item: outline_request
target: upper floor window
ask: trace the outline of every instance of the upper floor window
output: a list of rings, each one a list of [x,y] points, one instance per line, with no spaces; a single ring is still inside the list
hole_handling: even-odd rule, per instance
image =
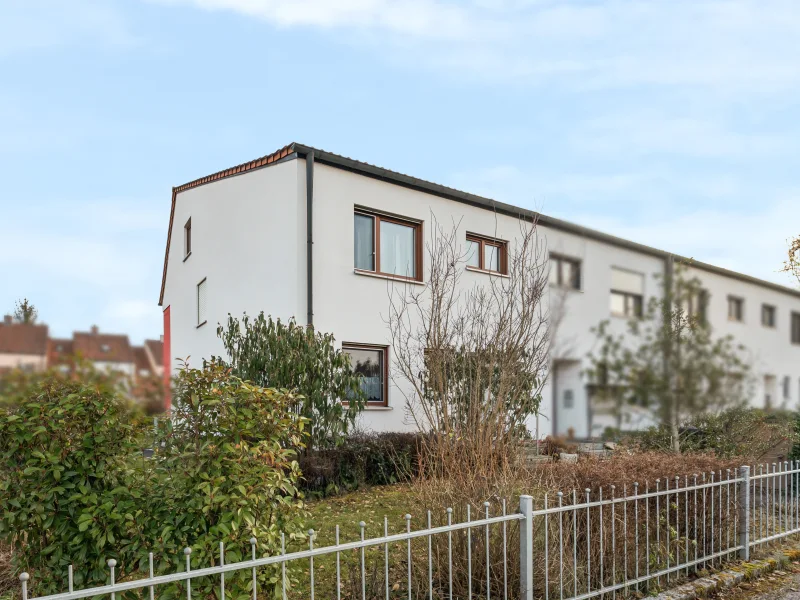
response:
[[[471,234],[467,234],[466,243],[466,263],[468,268],[488,271],[496,273],[507,274],[507,246],[506,242]]]
[[[610,301],[611,313],[616,316],[633,317],[639,317],[643,316],[644,278],[643,274],[612,267],[612,281]]]
[[[700,324],[706,324],[706,310],[708,302],[708,295],[706,291],[702,289],[686,295],[681,302],[681,307],[684,313],[689,319],[693,319]]]
[[[368,404],[386,406],[388,397],[388,374],[387,347],[359,344],[345,343],[342,347],[344,353],[349,355],[353,372],[360,377],[360,386],[366,397]]]
[[[364,211],[356,210],[354,214],[354,268],[357,270],[418,280],[422,280],[421,245],[421,223]]]
[[[792,344],[800,344],[800,313],[796,312],[791,312],[791,340]]]
[[[197,325],[198,327],[206,323],[207,319],[207,281],[205,278],[197,284]]]
[[[776,310],[775,306],[764,304],[762,306],[761,320],[763,326],[773,328],[776,326]]]
[[[732,321],[743,322],[744,299],[739,297],[732,296],[728,296],[728,319]]]
[[[581,286],[581,261],[551,254],[550,261],[549,282],[553,285],[572,289],[579,290]]]
[[[188,257],[191,253],[192,247],[192,240],[191,235],[192,231],[191,226],[191,218],[189,218],[186,223],[184,227],[184,257]]]

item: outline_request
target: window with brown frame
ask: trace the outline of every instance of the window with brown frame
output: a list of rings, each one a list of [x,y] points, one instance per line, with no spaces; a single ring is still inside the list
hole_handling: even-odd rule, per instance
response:
[[[354,267],[356,271],[373,273],[413,280],[422,281],[422,226],[421,222],[356,209],[354,213]]]
[[[373,406],[388,406],[388,347],[383,346],[355,343],[343,343],[342,348],[343,352],[349,355],[353,371],[360,377],[360,386],[366,397],[367,404]]]
[[[502,274],[507,274],[507,243],[503,241],[471,234],[467,234],[466,241],[466,262],[467,268],[484,271]]]
[[[191,241],[191,218],[189,218],[186,223],[184,227],[184,258],[188,258],[191,253],[192,249]]]

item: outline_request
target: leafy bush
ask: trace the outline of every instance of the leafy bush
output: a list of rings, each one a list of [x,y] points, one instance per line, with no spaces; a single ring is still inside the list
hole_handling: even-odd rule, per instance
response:
[[[38,595],[60,591],[66,576],[67,563],[74,562],[84,567],[76,575],[76,585],[105,581],[107,573],[106,559],[117,556],[111,551],[115,545],[136,536],[143,503],[138,501],[141,491],[129,489],[122,477],[124,460],[136,450],[136,430],[128,404],[106,387],[75,381],[57,379],[43,382],[25,402],[15,402],[0,411],[0,504],[3,508],[0,523],[0,541],[14,546],[13,568],[16,572],[23,568],[35,574],[36,591]]]
[[[341,444],[354,424],[356,416],[363,409],[366,399],[360,386],[361,377],[352,371],[349,355],[335,348],[333,335],[316,332],[312,326],[299,326],[293,319],[286,323],[266,317],[262,311],[252,322],[246,313],[240,321],[228,315],[227,329],[220,324],[216,332],[222,340],[235,375],[261,386],[291,390],[296,393],[297,410],[309,421],[309,437],[307,443],[309,449],[330,448]]]
[[[420,435],[409,433],[359,433],[348,438],[346,442],[335,448],[313,452],[301,458],[300,463],[303,474],[303,488],[315,494],[330,495],[345,490],[351,490],[366,485],[388,485],[408,480],[417,473],[420,442]]]
[[[192,547],[192,565],[218,564],[219,542],[226,545],[226,562],[241,560],[251,555],[250,537],[255,537],[259,555],[279,552],[281,530],[291,538],[302,535],[303,503],[296,487],[300,476],[294,449],[304,447],[306,420],[292,411],[298,399],[285,391],[260,388],[230,375],[230,371],[214,363],[201,370],[183,370],[178,377],[172,419],[155,430],[143,427],[122,398],[106,387],[57,377],[43,383],[29,399],[0,409],[0,470],[9,473],[0,483],[0,544],[14,544],[13,571],[29,570],[33,594],[40,595],[63,590],[68,564],[75,564],[75,587],[105,584],[108,576],[107,559],[116,558],[118,581],[146,571],[149,551],[155,554],[158,575],[184,569],[183,547]],[[280,593],[280,569],[259,569],[259,592]],[[227,588],[232,597],[248,596],[251,585],[250,576],[230,576]],[[192,588],[208,596],[214,581],[193,581]],[[161,590],[160,598],[173,598],[183,593],[179,584]],[[141,450],[145,443],[156,452],[146,460]]]

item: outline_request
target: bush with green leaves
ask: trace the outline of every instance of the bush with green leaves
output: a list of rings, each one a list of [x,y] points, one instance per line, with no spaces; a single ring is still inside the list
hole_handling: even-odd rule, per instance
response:
[[[127,540],[139,537],[143,503],[141,498],[142,490],[131,489],[124,477],[126,459],[136,451],[136,420],[127,402],[103,385],[54,378],[30,388],[27,401],[16,401],[0,409],[0,497],[0,540],[14,547],[13,567],[16,572],[26,570],[32,573],[37,595],[62,591],[69,562],[82,566],[76,572],[75,585],[104,582],[107,576],[106,559],[119,557],[116,548]],[[16,387],[17,400],[23,392],[23,387]]]
[[[36,596],[64,590],[68,565],[74,564],[76,588],[107,584],[109,559],[116,559],[119,581],[147,574],[148,552],[154,552],[157,575],[185,569],[184,547],[191,548],[194,567],[219,564],[219,543],[225,543],[227,563],[250,558],[250,539],[255,537],[258,555],[275,554],[281,549],[281,531],[287,534],[287,543],[303,534],[304,505],[297,487],[300,475],[295,453],[305,442],[307,421],[292,410],[298,399],[286,391],[261,388],[232,376],[229,369],[214,363],[201,370],[184,369],[176,379],[172,417],[155,428],[144,424],[139,413],[132,412],[122,396],[102,385],[57,377],[36,384],[26,401],[19,402],[23,389],[17,389],[15,401],[0,409],[0,472],[6,472],[0,483],[0,542],[14,545],[13,571],[31,573],[31,590]],[[259,594],[280,595],[280,568],[258,570]],[[253,593],[251,576],[243,574],[226,580],[226,598],[243,598]],[[210,597],[218,592],[214,581],[193,581],[193,590]],[[177,583],[160,589],[161,598],[173,598],[186,593]],[[144,447],[155,449],[152,458],[144,458]],[[288,584],[294,579],[291,569],[287,569]]]
[[[316,332],[313,327],[299,325],[292,319],[286,323],[266,317],[262,311],[254,320],[245,313],[240,321],[228,315],[227,327],[218,326],[217,333],[222,340],[231,366],[237,376],[261,386],[290,390],[297,393],[297,411],[310,422],[308,450],[339,446],[346,438],[358,414],[364,407],[367,398],[361,388],[361,377],[353,371],[349,356],[341,350],[335,348],[333,335]]]

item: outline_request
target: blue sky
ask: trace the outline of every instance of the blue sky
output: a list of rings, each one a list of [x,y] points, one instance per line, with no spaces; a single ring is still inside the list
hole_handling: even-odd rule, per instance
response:
[[[405,0],[57,0],[2,0],[0,8],[0,311],[11,311],[17,297],[30,297],[56,336],[97,323],[102,330],[129,333],[134,342],[161,334],[161,312],[157,306],[172,186],[270,152],[290,142],[297,141],[525,207],[776,282],[793,285],[779,270],[789,236],[800,234],[800,4],[795,0]]]

